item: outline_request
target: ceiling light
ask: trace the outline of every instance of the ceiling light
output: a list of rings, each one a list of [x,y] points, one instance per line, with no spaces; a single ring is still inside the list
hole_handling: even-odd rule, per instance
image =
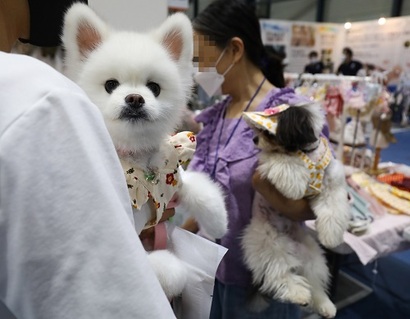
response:
[[[378,24],[380,25],[384,25],[386,22],[386,18],[384,17],[382,17],[378,19]]]

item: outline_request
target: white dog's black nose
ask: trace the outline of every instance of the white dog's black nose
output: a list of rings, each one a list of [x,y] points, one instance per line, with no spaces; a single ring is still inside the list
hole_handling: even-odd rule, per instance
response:
[[[125,101],[128,106],[132,108],[138,108],[142,107],[145,103],[145,101],[143,97],[141,95],[137,94],[130,94],[125,97]]]

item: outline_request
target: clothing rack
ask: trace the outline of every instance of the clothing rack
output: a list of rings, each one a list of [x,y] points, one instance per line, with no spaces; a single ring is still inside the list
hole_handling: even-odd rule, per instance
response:
[[[340,82],[344,81],[345,82],[373,82],[372,77],[368,76],[364,77],[360,76],[348,76],[332,74],[317,74],[301,73],[303,74],[295,73],[284,73],[284,74],[285,79],[292,80],[310,80],[318,82]]]

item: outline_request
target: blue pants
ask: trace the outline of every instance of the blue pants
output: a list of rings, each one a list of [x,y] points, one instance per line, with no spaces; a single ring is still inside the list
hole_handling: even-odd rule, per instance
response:
[[[301,315],[299,307],[296,305],[286,303],[282,303],[273,299],[267,309],[261,312],[254,312],[248,309],[247,304],[249,294],[249,290],[246,288],[234,285],[226,285],[215,279],[215,283],[211,308],[210,319],[299,319]]]

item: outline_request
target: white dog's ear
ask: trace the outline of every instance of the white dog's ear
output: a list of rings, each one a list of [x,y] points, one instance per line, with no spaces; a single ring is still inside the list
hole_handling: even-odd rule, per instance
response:
[[[97,14],[85,4],[77,3],[70,7],[65,15],[62,39],[66,52],[67,57],[71,63],[78,63],[87,59],[90,53],[94,50],[108,37],[109,29],[105,22],[97,16]]]
[[[169,53],[172,59],[179,63],[192,63],[193,53],[193,34],[192,25],[188,17],[182,13],[176,13],[167,18],[163,24],[158,29],[154,31],[154,34],[160,42],[166,49]]]

